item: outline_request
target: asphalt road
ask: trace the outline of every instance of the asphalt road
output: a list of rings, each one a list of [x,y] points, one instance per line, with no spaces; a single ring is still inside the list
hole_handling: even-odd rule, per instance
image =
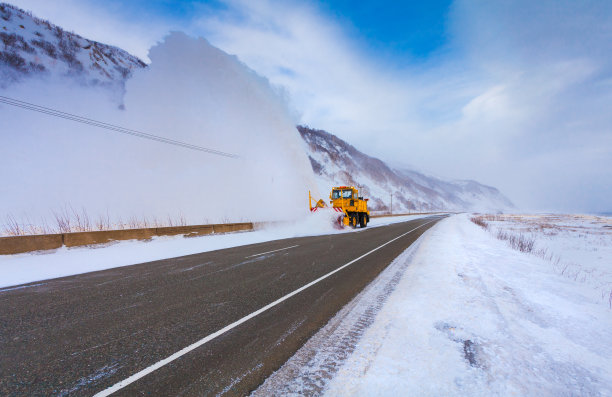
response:
[[[368,228],[351,233],[287,239],[197,254],[28,284],[24,287],[0,290],[0,396],[95,395],[144,370],[149,372],[112,395],[188,396],[213,395],[244,395],[253,390],[278,368],[342,307],[346,304],[440,217],[432,217],[376,228]],[[182,355],[153,371],[149,367],[298,289],[353,261],[350,265]],[[386,243],[386,245],[360,259],[354,260]]]

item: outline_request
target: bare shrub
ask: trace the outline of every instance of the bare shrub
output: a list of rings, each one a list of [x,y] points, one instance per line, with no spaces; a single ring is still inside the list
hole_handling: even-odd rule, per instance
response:
[[[153,217],[151,223],[152,227],[158,228],[159,227],[164,227],[163,221],[162,223],[157,217]]]
[[[15,52],[8,52],[0,51],[0,63],[4,63],[9,66],[23,73],[27,73],[26,60]]]
[[[85,209],[86,208],[82,208],[81,212],[75,210],[74,208],[70,207],[74,221],[73,231],[82,232],[87,232],[93,230],[91,222],[89,217]]]
[[[10,214],[6,216],[6,220],[4,226],[4,234],[10,236],[18,236],[26,234],[19,222]]]
[[[53,44],[45,40],[31,40],[31,44],[41,49],[50,57],[56,60],[58,56],[56,48]]]
[[[53,32],[57,38],[61,40],[63,38],[64,34],[64,33],[63,29],[58,26],[53,26]]]
[[[29,62],[29,64],[28,68],[30,71],[37,72],[44,72],[46,69],[44,65],[35,63],[33,62]]]
[[[8,33],[0,32],[0,41],[1,39],[5,46],[5,48],[11,48],[15,47],[18,39],[17,40],[17,35],[13,33]]]
[[[469,219],[472,221],[472,222],[486,230],[490,229],[488,223],[484,220],[483,216],[474,216]]]
[[[3,19],[6,21],[10,21],[12,14],[10,10],[10,6],[7,4],[2,3],[1,5],[0,3],[0,11],[2,15],[2,19]]]
[[[136,216],[132,216],[128,219],[127,228],[130,229],[134,229],[139,228],[140,224],[138,219]]]
[[[8,33],[0,32],[0,38],[5,46],[5,50],[22,51],[32,54],[36,52],[35,48],[30,45],[23,37],[14,33]]]
[[[43,217],[39,222],[33,222],[26,216],[19,220],[10,214],[5,217],[5,221],[0,224],[0,236],[12,236],[35,235],[57,233],[66,233],[100,231],[168,227],[189,226],[186,218],[183,214],[173,215],[168,215],[166,219],[159,219],[155,217],[148,218],[144,216],[131,216],[124,222],[123,218],[118,217],[116,222],[113,222],[111,217],[108,213],[92,218],[84,207],[78,210],[67,204],[58,210],[52,210],[52,225],[51,227]],[[231,219],[226,216],[220,223],[230,223]],[[203,224],[210,223],[208,219]]]
[[[56,227],[59,233],[69,233],[72,231],[71,224],[71,219],[70,215],[65,207],[61,211],[55,212],[57,211],[52,211],[56,223]]]
[[[107,215],[100,215],[97,220],[95,224],[96,230],[101,231],[106,230],[110,230],[111,228],[110,215],[109,217],[108,210],[106,214]]]
[[[534,249],[535,243],[535,239],[531,237],[528,237],[522,234],[516,235],[505,231],[501,229],[497,231],[496,237],[501,240],[507,241],[512,248],[518,250],[522,252],[531,253]]]

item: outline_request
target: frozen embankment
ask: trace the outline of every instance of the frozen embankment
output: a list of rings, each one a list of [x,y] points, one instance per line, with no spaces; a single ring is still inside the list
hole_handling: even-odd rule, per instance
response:
[[[347,228],[340,230],[334,228],[333,219],[323,212],[307,216],[303,221],[264,226],[256,231],[185,238],[181,236],[155,237],[148,241],[122,241],[90,247],[61,248],[57,250],[13,255],[0,255],[0,288],[43,280],[147,262],[227,248],[287,238],[336,233],[357,232],[368,229],[353,229]],[[420,218],[427,215],[383,218],[373,218],[367,228],[382,226],[392,223],[401,222]]]
[[[373,283],[340,312],[257,391],[255,395],[301,395],[318,394],[355,396],[360,395],[531,395],[548,396],[571,395],[612,395],[612,314],[607,304],[593,294],[590,286],[559,274],[548,260],[514,250],[493,235],[470,222],[467,215],[459,215],[441,221],[391,264]]]

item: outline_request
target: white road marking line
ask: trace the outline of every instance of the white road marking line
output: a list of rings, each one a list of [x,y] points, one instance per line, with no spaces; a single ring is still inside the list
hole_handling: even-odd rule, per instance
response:
[[[276,252],[293,248],[297,247],[300,245],[296,245],[271,251],[261,253],[248,256],[244,257],[246,258],[244,259],[249,258],[264,255],[270,253]]]
[[[414,231],[439,219],[434,219],[396,237],[338,268],[299,288],[252,313],[238,320],[192,344],[186,347],[164,359],[148,367],[104,390],[94,395],[94,397],[103,397],[108,396],[138,380],[171,362],[212,340],[277,305],[345,268],[385,246]]]
[[[13,287],[8,288],[0,289],[0,293],[6,292],[9,291],[22,289],[34,287],[44,285],[48,283],[38,283],[36,284],[27,285],[23,286]]]

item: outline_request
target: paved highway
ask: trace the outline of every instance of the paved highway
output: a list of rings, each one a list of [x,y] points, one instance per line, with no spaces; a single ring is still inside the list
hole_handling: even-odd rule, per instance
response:
[[[287,239],[203,253],[28,284],[0,290],[0,396],[92,395],[244,395],[253,390],[278,368],[343,306],[369,283],[403,251],[441,217],[431,217],[374,228],[368,228],[351,233]]]

